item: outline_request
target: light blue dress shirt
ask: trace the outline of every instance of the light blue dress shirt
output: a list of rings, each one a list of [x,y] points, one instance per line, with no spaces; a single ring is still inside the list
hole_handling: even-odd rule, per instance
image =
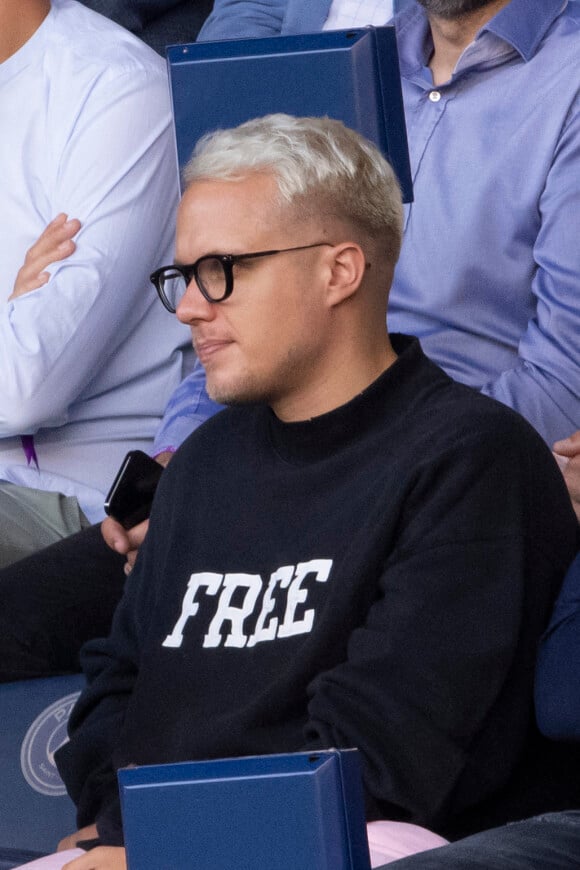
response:
[[[390,296],[388,329],[418,335],[426,352],[452,376],[487,393],[522,413],[550,444],[580,428],[580,7],[578,0],[511,0],[480,32],[463,53],[449,82],[435,89],[427,63],[433,46],[424,10],[413,1],[396,19],[415,201],[406,210],[404,245]],[[217,1],[202,36],[217,39],[228,7],[243,11],[251,29],[251,15],[277,13],[279,32],[296,32],[300,4],[304,10],[304,30],[312,29],[312,16],[330,7],[330,0],[308,3],[302,0],[236,3]],[[217,408],[205,398],[203,371],[199,367],[174,395],[156,443],[177,445],[200,419]],[[264,35],[264,19],[254,23],[258,35]]]
[[[424,350],[454,378],[480,389],[522,413],[550,444],[580,427],[580,3],[557,0],[513,0],[488,23],[462,55],[450,81],[435,90],[426,64],[431,51],[430,33],[423,11],[415,5],[400,16],[397,30],[415,200],[406,210],[405,239],[390,298],[388,328],[419,335]]]
[[[200,31],[198,40],[211,40],[296,34],[321,31],[326,20],[333,0],[215,0],[213,10]],[[397,12],[409,4],[412,0],[394,0],[387,5]]]
[[[188,330],[161,312],[149,281],[149,272],[173,253],[175,211],[178,194],[166,70],[162,59],[125,29],[71,0],[52,0],[49,14],[23,46],[0,64],[0,256],[3,292],[0,298],[0,481],[75,497],[90,522],[102,520],[104,497],[125,454],[131,449],[150,450],[168,397],[191,368],[192,353]],[[26,252],[60,211],[82,221],[74,254],[49,266],[50,281],[34,291],[9,299]],[[21,435],[34,436],[35,463],[30,449],[23,450]]]

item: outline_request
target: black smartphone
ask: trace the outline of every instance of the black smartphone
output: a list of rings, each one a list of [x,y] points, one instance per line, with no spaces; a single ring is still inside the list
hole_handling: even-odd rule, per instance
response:
[[[148,518],[156,488],[163,470],[162,466],[142,451],[134,450],[127,454],[121,465],[104,503],[104,509],[107,514],[117,520],[124,528],[129,529]]]

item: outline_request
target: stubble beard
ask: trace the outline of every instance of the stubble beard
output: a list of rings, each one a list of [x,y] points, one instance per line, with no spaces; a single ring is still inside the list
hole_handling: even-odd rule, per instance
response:
[[[271,405],[277,402],[290,383],[295,383],[302,371],[301,367],[300,350],[293,347],[287,350],[286,357],[283,363],[279,365],[279,370],[277,374],[272,373],[267,377],[260,377],[249,372],[244,373],[238,372],[235,378],[221,384],[218,378],[214,381],[210,372],[206,372],[206,390],[210,398],[217,403],[229,406],[256,404],[264,404]]]
[[[269,401],[264,391],[260,391],[250,377],[243,379],[241,378],[233,384],[213,384],[210,379],[206,379],[206,389],[209,396],[213,401],[223,405],[230,406],[253,404],[260,403]]]
[[[452,20],[466,15],[490,5],[491,0],[418,0],[419,4],[423,6],[427,13],[441,18],[447,20]]]

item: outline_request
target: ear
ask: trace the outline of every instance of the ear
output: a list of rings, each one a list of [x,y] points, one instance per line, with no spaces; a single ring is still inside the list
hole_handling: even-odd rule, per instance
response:
[[[330,271],[326,296],[329,307],[337,305],[354,296],[362,282],[366,269],[366,257],[361,247],[355,242],[344,242],[334,247],[328,251],[328,264]]]

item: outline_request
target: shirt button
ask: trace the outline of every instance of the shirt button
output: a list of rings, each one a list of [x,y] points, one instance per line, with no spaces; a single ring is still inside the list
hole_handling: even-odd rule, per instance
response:
[[[434,90],[429,93],[429,99],[430,101],[435,103],[440,101],[441,97],[440,91]]]

